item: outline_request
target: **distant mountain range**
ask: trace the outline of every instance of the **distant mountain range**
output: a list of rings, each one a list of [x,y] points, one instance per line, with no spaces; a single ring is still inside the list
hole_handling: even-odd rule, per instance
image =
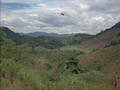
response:
[[[35,37],[44,36],[57,37],[63,37],[74,36],[76,34],[62,34],[52,33],[40,32],[34,32],[32,33],[20,33],[18,34],[23,35]]]

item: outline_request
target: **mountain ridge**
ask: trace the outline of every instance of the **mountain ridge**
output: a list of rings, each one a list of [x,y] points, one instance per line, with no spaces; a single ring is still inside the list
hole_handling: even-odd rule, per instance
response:
[[[40,32],[33,32],[31,33],[20,33],[18,34],[23,35],[35,37],[45,36],[56,37],[65,37],[74,36],[76,34],[62,34],[52,33]]]

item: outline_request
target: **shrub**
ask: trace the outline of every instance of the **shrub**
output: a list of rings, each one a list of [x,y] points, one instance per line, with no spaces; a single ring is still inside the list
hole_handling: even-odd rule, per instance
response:
[[[77,74],[85,72],[84,71],[84,67],[83,69],[82,65],[79,64],[79,60],[75,57],[71,57],[70,59],[66,64],[66,69],[69,69],[72,73]]]

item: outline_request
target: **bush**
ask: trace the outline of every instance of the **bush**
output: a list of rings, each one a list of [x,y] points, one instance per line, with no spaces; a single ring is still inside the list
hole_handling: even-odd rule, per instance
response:
[[[66,69],[70,70],[72,73],[77,74],[85,72],[84,71],[84,67],[83,69],[82,65],[79,64],[79,60],[75,57],[71,57],[70,59],[66,64]]]
[[[1,68],[1,73],[2,77],[15,77],[16,76],[18,71],[19,71],[20,68],[19,67],[15,62],[14,60],[8,59],[0,59],[1,64],[0,65],[2,69]]]

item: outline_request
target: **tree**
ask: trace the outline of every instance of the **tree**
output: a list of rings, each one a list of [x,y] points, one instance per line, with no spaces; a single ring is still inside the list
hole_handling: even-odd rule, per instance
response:
[[[84,71],[84,67],[83,69],[82,65],[79,64],[79,60],[75,57],[71,57],[70,60],[65,64],[67,65],[66,69],[69,69],[72,73],[77,74],[82,73]]]
[[[0,46],[1,46],[6,37],[5,33],[2,31],[2,27],[0,27]]]

